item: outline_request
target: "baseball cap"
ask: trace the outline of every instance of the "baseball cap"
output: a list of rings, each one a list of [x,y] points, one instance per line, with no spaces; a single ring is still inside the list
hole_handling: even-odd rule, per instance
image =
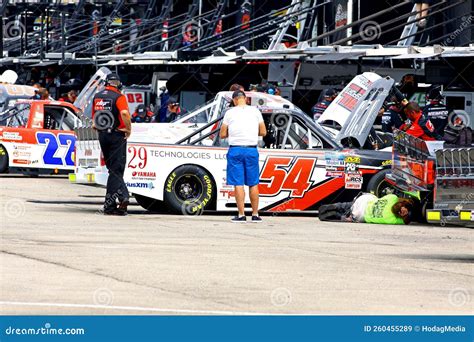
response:
[[[118,75],[114,73],[110,73],[112,74],[107,75],[106,79],[107,81],[111,81],[115,80],[120,81],[120,79]]]
[[[171,96],[168,100],[168,103],[166,104],[173,106],[179,105],[179,103],[177,99],[178,98],[172,97]]]
[[[245,93],[244,92],[240,90],[235,90],[237,91],[234,91],[232,95],[232,99],[234,99],[240,97],[246,97]]]
[[[335,95],[336,93],[335,89],[331,88],[330,88],[326,90],[324,96],[327,97],[331,97]]]

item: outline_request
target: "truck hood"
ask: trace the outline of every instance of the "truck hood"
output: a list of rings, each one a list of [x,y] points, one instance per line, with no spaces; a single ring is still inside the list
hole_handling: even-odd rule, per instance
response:
[[[360,148],[364,145],[380,110],[394,83],[393,79],[389,77],[384,78],[375,73],[370,72],[366,72],[355,77],[340,93],[324,112],[318,120],[324,129],[324,124],[335,123],[341,127],[334,139],[337,143],[343,146],[349,141],[357,141]]]
[[[109,69],[105,67],[101,67],[90,79],[86,85],[82,89],[73,105],[80,110],[86,117],[91,118],[92,114],[92,101],[96,93],[104,89],[107,75],[111,73]]]

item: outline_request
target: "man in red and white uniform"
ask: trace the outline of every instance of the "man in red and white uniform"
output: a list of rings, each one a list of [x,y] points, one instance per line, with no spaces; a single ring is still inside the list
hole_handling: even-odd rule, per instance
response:
[[[408,121],[402,125],[400,129],[404,131],[408,134],[427,141],[434,140],[442,140],[442,138],[437,134],[433,125],[429,119],[424,115],[419,105],[415,102],[411,102],[404,108],[406,116],[407,114]]]

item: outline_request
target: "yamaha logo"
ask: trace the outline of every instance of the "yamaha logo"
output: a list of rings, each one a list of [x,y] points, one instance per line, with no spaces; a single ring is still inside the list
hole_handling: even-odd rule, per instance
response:
[[[132,174],[132,178],[137,179],[156,179],[156,172],[148,171],[133,171]]]

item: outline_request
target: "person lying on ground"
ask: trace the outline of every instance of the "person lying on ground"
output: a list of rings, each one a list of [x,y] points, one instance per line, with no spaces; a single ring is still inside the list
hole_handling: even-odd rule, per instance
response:
[[[414,202],[410,199],[400,198],[393,194],[391,194],[378,198],[374,195],[369,193],[363,193],[352,202],[344,202],[325,205],[320,206],[319,211],[319,219],[322,221],[337,221],[367,223],[388,224],[409,224],[413,216],[414,206]]]

